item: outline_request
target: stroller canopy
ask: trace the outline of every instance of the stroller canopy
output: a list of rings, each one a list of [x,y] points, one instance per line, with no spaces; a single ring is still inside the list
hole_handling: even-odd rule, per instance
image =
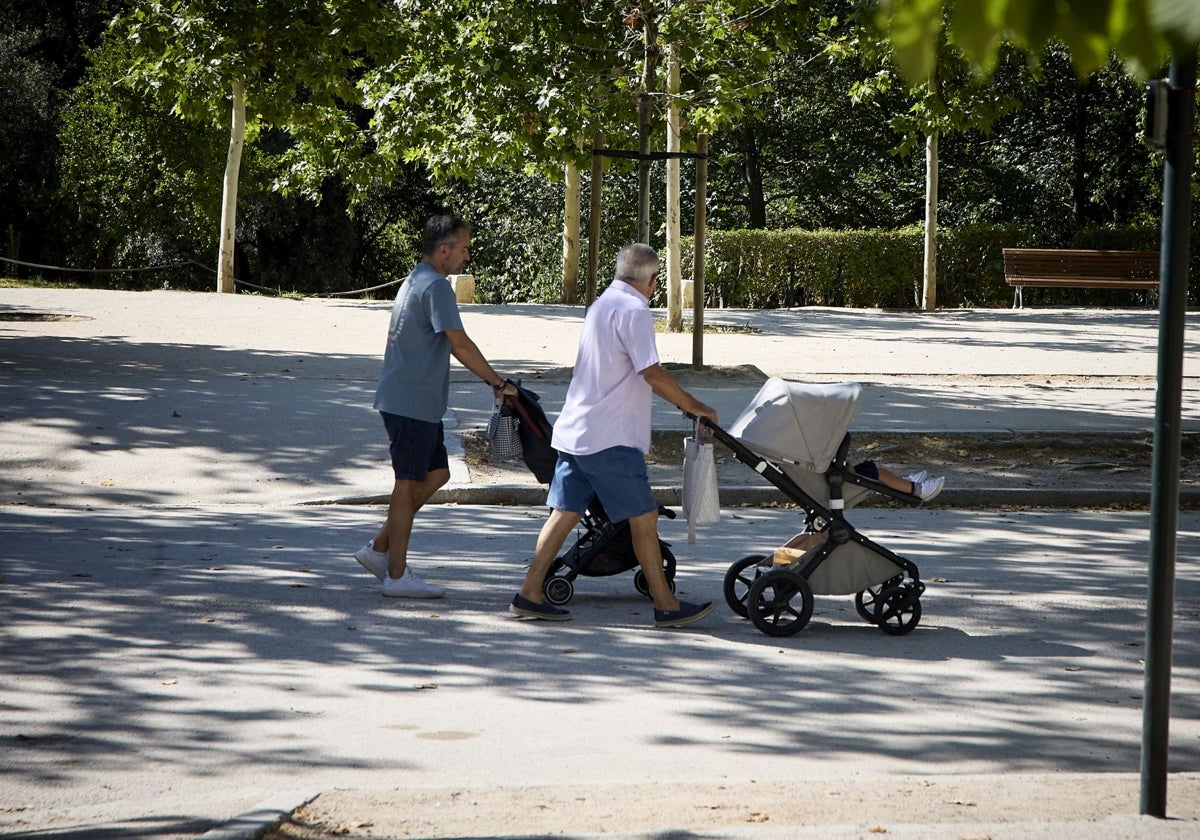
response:
[[[829,466],[850,426],[861,396],[861,385],[851,382],[836,384],[803,384],[772,377],[767,381],[729,430],[730,434],[740,439],[746,446],[769,460],[792,461],[805,469],[823,473]]]

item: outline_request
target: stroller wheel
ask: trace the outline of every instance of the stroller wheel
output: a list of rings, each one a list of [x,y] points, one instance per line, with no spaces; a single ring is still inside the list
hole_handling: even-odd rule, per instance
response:
[[[748,617],[746,602],[750,586],[763,574],[774,566],[766,555],[751,555],[742,558],[731,565],[727,571],[724,580],[724,594],[726,602],[732,611],[743,618]]]
[[[573,596],[573,583],[565,577],[548,577],[543,583],[543,592],[545,599],[554,605],[560,606],[569,602]]]
[[[897,576],[883,583],[860,592],[855,595],[855,606],[859,616],[869,623],[876,624],[876,607],[880,594],[886,589],[897,585],[902,581],[902,576]]]
[[[919,599],[921,593],[912,587],[898,586],[884,588],[875,603],[875,623],[887,634],[897,636],[905,634],[916,628],[923,613]]]
[[[671,592],[675,593],[675,585],[674,580],[676,572],[677,562],[675,557],[666,544],[660,541],[660,548],[662,557],[664,574]],[[644,574],[640,568],[634,574],[634,585],[636,590],[644,596],[649,597],[650,591]]]
[[[748,616],[757,629],[767,635],[776,637],[789,636],[798,632],[808,623],[814,608],[813,596],[808,581],[800,575],[789,570],[777,569],[762,575],[751,585],[745,602]]]

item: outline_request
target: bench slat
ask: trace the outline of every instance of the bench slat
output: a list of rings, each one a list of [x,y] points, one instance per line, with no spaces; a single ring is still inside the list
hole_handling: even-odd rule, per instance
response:
[[[1159,288],[1159,281],[1135,278],[1074,277],[1064,276],[1022,276],[1007,278],[1008,285],[1020,286],[1094,288],[1101,289],[1107,288],[1154,289]]]
[[[1017,288],[1017,300],[1020,300],[1020,291],[1024,286],[1071,288],[1118,289],[1154,289],[1158,287],[1160,261],[1158,252],[1144,251],[1106,251],[1067,249],[1014,249],[1006,248],[1002,250],[1006,283]]]

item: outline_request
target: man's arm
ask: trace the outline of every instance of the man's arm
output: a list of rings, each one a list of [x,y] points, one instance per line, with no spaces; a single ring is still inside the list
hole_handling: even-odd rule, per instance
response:
[[[463,329],[446,329],[445,333],[450,343],[452,355],[465,367],[474,374],[495,388],[498,383],[503,383],[504,379],[493,369],[474,342]],[[505,384],[502,393],[515,395],[517,392],[514,386]]]
[[[688,413],[697,416],[709,418],[715,425],[719,422],[716,410],[698,400],[680,386],[672,376],[657,363],[639,373],[650,386],[654,393]]]

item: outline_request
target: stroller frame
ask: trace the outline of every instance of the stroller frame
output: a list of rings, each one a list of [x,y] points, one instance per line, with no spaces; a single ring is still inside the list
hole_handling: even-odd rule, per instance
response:
[[[543,583],[543,595],[548,602],[560,606],[569,602],[574,595],[574,582],[579,575],[594,577],[615,575],[639,566],[632,544],[631,532],[627,521],[612,523],[598,498],[592,497],[580,521],[582,530],[573,545],[553,561]],[[518,432],[522,443],[522,458],[539,483],[550,484],[559,455],[552,447],[552,425],[541,406],[539,396],[511,379],[505,381],[516,388],[517,394],[505,396],[505,402],[515,410],[519,418]],[[660,539],[659,544],[667,583],[673,593],[676,562],[667,542]],[[644,574],[639,567],[634,576],[634,588],[643,595],[650,596],[649,588]],[[668,518],[676,518],[674,512],[659,504],[658,513]]]
[[[633,581],[635,589],[645,597],[651,595],[648,584],[634,552],[628,521],[612,523],[598,498],[594,497],[580,521],[583,531],[572,545],[552,563],[543,583],[543,595],[548,602],[560,606],[569,602],[574,595],[574,581],[579,576],[592,577],[611,576],[636,568]],[[670,544],[660,539],[659,543],[665,576],[672,593],[675,589],[676,559],[670,549]],[[673,519],[676,513],[659,504],[658,511],[660,515]]]
[[[838,549],[852,542],[895,565],[895,575],[855,593],[855,607],[860,616],[890,635],[903,635],[916,627],[921,617],[920,595],[926,590],[915,564],[858,532],[845,518],[844,486],[848,484],[881,494],[909,505],[920,505],[921,498],[892,489],[881,482],[853,472],[847,458],[852,435],[845,433],[824,475],[830,490],[830,505],[822,505],[772,461],[756,453],[708,418],[698,418],[700,423],[742,463],[759,473],[805,511],[805,530],[801,536],[825,536],[821,544],[785,565],[778,565],[771,555],[749,555],[733,563],[726,574],[724,592],[728,604],[739,616],[748,617],[763,634],[777,637],[794,635],[807,624],[814,608],[811,579]]]

